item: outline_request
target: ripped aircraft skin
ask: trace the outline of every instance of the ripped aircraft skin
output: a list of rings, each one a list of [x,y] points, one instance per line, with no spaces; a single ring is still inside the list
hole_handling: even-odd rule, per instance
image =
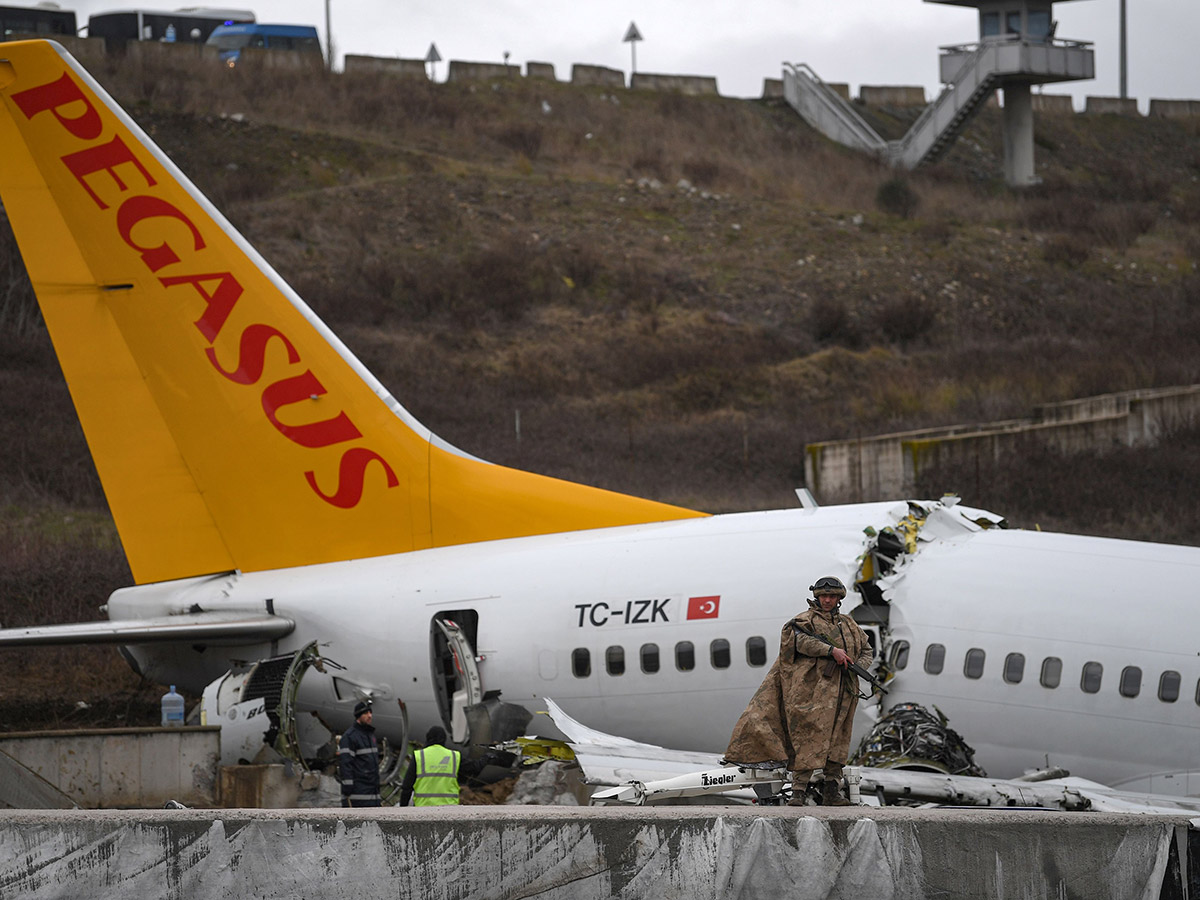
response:
[[[807,584],[826,574],[856,586],[843,605],[875,636],[890,703],[917,702],[944,710],[990,775],[1003,777],[1046,762],[1107,783],[1181,794],[1200,793],[1199,633],[1189,606],[1200,569],[1200,549],[1004,529],[1000,517],[950,501],[888,502],[714,516],[489,464],[446,444],[404,409],[69,54],[49,41],[0,46],[0,191],[90,446],[136,582],[108,598],[108,622],[0,631],[0,645],[103,640],[119,644],[146,676],[197,694],[237,663],[301,650],[312,641],[346,669],[304,677],[296,704],[344,728],[358,699],[371,697],[380,733],[404,741],[404,706],[415,735],[438,723],[468,744],[478,726],[471,713],[489,691],[536,713],[550,694],[572,715],[608,731],[667,746],[720,749],[775,655],[780,625],[805,606]],[[529,730],[550,732],[539,716]]]

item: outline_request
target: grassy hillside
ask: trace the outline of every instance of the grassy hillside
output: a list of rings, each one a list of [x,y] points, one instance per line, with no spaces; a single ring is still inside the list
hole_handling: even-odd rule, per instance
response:
[[[1039,187],[1015,194],[1003,185],[1000,111],[986,109],[940,165],[903,176],[822,139],[781,104],[597,89],[523,80],[447,85],[379,78],[111,65],[97,77],[411,411],[450,442],[495,462],[714,511],[790,506],[807,442],[926,426],[1025,415],[1033,404],[1116,390],[1200,382],[1200,121],[1041,116],[1036,122]],[[78,424],[6,224],[0,224],[0,621],[8,625],[84,617],[128,578]],[[1003,511],[1015,524],[1192,543],[1200,517],[1200,435],[1182,433],[1168,448],[1063,459],[1045,455],[993,472],[931,473],[921,488],[930,494],[959,489],[968,503]],[[904,131],[902,111],[872,110],[882,128]],[[50,667],[66,667],[66,650],[40,656]],[[34,690],[22,682],[0,692]]]

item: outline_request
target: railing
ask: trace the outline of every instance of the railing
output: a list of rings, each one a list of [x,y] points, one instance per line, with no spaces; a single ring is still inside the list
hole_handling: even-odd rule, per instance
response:
[[[784,91],[787,102],[811,125],[832,139],[848,146],[877,153],[885,152],[887,144],[861,116],[835,91],[831,88],[806,64],[796,64],[784,62]]]

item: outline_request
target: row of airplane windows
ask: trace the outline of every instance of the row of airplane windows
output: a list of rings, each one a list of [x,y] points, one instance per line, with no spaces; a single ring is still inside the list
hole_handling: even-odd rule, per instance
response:
[[[1121,671],[1118,682],[1118,692],[1125,697],[1134,698],[1142,692],[1143,670],[1136,666],[1125,666]],[[1167,669],[1159,676],[1157,696],[1163,702],[1172,703],[1179,699],[1182,683],[1181,673]],[[1042,660],[1038,681],[1044,688],[1057,689],[1062,682],[1063,664],[1061,658],[1050,656]],[[1006,683],[1019,684],[1025,677],[1026,655],[1012,651],[1005,656],[1001,676]],[[1103,665],[1097,661],[1088,661],[1081,667],[1080,688],[1086,693],[1100,692],[1103,676]],[[982,648],[969,648],[964,656],[963,673],[967,678],[979,679],[983,676],[987,653]],[[937,676],[943,672],[946,660],[946,647],[939,643],[931,643],[926,649],[923,668],[926,673]],[[892,646],[891,657],[892,668],[898,671],[907,667],[910,649],[908,641],[898,641]],[[1195,702],[1200,706],[1200,681],[1196,686]]]
[[[1178,671],[1168,670],[1160,674],[1157,695],[1159,700],[1173,704],[1180,696],[1182,677]],[[1138,666],[1127,666],[1122,669],[1118,683],[1118,692],[1125,697],[1137,697],[1141,692],[1143,673]],[[1046,657],[1040,666],[1039,683],[1049,689],[1059,688],[1062,679],[1063,661],[1056,657]],[[1024,654],[1014,652],[1006,655],[1001,675],[1004,681],[1011,684],[1021,683],[1025,675],[1026,658]],[[709,643],[709,660],[713,669],[728,669],[732,662],[732,647],[727,639],[715,639]],[[1103,664],[1090,660],[1082,666],[1080,688],[1087,693],[1100,692],[1103,676]],[[930,675],[942,674],[945,666],[947,648],[938,642],[926,647],[923,670]],[[648,643],[641,646],[638,653],[641,672],[653,675],[661,670],[662,661],[658,644]],[[674,646],[675,668],[684,672],[694,670],[697,661],[696,648],[692,641],[680,641]],[[984,673],[987,652],[980,648],[970,648],[965,655],[963,671],[966,678],[981,679]],[[614,645],[605,649],[604,666],[608,675],[617,676],[625,674],[627,665],[624,646]],[[749,637],[745,646],[746,662],[752,667],[763,667],[767,661],[766,640],[761,637]],[[572,653],[572,672],[578,679],[592,675],[591,650],[577,647]],[[907,667],[911,648],[907,641],[896,641],[891,650],[891,666],[896,672]],[[1200,706],[1200,680],[1195,693],[1195,702]]]
[[[727,639],[715,639],[709,643],[709,661],[713,669],[728,669],[732,662],[732,647]],[[641,646],[638,654],[641,672],[648,674],[659,673],[662,663],[659,645],[648,643]],[[697,657],[695,645],[690,641],[679,641],[674,648],[675,666],[677,670],[686,672],[695,669]],[[606,648],[604,656],[605,671],[610,675],[618,676],[626,673],[626,656],[624,647],[615,645]],[[745,648],[747,664],[753,667],[765,667],[767,660],[766,640],[761,637],[749,637],[746,642]],[[587,648],[578,648],[572,651],[572,672],[576,678],[586,678],[592,674],[591,653]]]

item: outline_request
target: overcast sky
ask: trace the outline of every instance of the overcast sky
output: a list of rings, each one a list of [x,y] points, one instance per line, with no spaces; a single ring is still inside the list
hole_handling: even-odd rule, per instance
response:
[[[329,0],[335,53],[423,58],[433,42],[444,59],[500,62],[507,50],[514,65],[534,60],[554,63],[559,80],[568,80],[573,62],[631,70],[630,44],[621,42],[631,21],[645,38],[637,46],[637,69],[644,72],[717,76],[719,92],[727,96],[760,96],[764,77],[779,77],[782,61],[808,63],[825,81],[850,83],[855,93],[861,84],[922,84],[931,100],[938,89],[938,47],[978,39],[977,10],[919,0],[743,0],[736,2],[653,0],[591,3],[572,0],[421,0],[405,3],[386,0]],[[1200,0],[1128,0],[1128,91],[1145,113],[1150,98],[1200,99]],[[1096,80],[1047,86],[1046,92],[1073,94],[1080,109],[1085,95],[1119,95],[1119,0],[1064,0],[1054,5],[1058,37],[1095,43]],[[259,22],[313,23],[324,37],[326,0],[264,0],[229,6],[254,11]],[[135,7],[96,0],[60,0],[61,7],[75,10],[82,26],[90,13]],[[146,1],[140,8],[175,9],[192,3]],[[445,78],[447,62],[437,65],[437,78]]]

